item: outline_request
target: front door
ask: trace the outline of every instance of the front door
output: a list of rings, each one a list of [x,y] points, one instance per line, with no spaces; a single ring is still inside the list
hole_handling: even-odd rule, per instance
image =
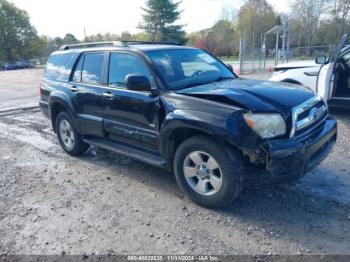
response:
[[[321,66],[317,81],[316,92],[326,100],[327,100],[331,99],[332,93],[333,95],[334,83],[334,74],[335,64],[339,56],[341,51],[345,44],[347,40],[347,35],[344,35],[340,40],[338,44],[333,51],[328,60],[328,63]]]
[[[126,77],[130,74],[142,74],[149,78],[153,86],[152,76],[149,69],[141,58],[133,54],[125,52],[111,52],[110,56],[108,74],[108,86],[103,94],[103,105],[104,128],[109,138],[123,142],[135,144],[142,146],[150,147],[155,149],[157,144],[157,140],[159,133],[159,101],[158,97],[148,92],[131,91],[126,89]]]

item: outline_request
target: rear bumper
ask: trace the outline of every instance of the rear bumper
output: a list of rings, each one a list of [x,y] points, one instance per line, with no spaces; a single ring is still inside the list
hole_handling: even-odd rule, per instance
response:
[[[336,142],[337,136],[337,123],[335,119],[329,116],[322,125],[306,135],[301,136],[290,139],[284,140],[269,141],[263,145],[266,159],[266,172],[264,182],[280,182],[297,180],[316,167],[328,156]]]
[[[49,118],[49,107],[48,102],[42,101],[43,100],[39,101],[39,106],[44,115],[48,118]]]

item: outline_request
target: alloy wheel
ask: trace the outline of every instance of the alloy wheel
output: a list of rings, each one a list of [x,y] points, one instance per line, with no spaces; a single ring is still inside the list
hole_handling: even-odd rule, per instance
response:
[[[219,192],[222,186],[222,172],[218,163],[210,154],[204,152],[198,151],[194,151],[187,155],[185,159],[183,167],[183,172],[186,180],[188,184],[195,192],[205,196],[210,196],[214,195]]]

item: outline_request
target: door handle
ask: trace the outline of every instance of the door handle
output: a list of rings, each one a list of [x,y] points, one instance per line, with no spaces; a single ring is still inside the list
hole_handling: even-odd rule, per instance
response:
[[[77,91],[77,86],[74,85],[70,87],[70,90],[73,92],[77,92],[78,90]]]
[[[107,93],[102,93],[102,96],[106,98],[107,99],[113,99],[114,98],[114,94],[109,92],[105,92]]]

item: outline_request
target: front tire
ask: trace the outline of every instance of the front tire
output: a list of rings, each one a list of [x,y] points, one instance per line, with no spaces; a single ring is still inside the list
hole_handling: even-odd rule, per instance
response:
[[[244,186],[244,171],[242,159],[239,153],[232,149],[225,146],[220,145],[208,137],[202,136],[197,136],[189,139],[182,143],[176,152],[174,159],[174,170],[177,181],[182,190],[195,202],[200,205],[212,208],[216,208],[230,204],[241,194]]]
[[[71,118],[67,112],[63,111],[64,112],[59,113],[56,119],[55,124],[55,128],[59,142],[62,147],[67,153],[71,155],[76,156],[80,155],[86,152],[89,147],[89,145],[83,142],[80,135],[74,127],[73,122]]]

